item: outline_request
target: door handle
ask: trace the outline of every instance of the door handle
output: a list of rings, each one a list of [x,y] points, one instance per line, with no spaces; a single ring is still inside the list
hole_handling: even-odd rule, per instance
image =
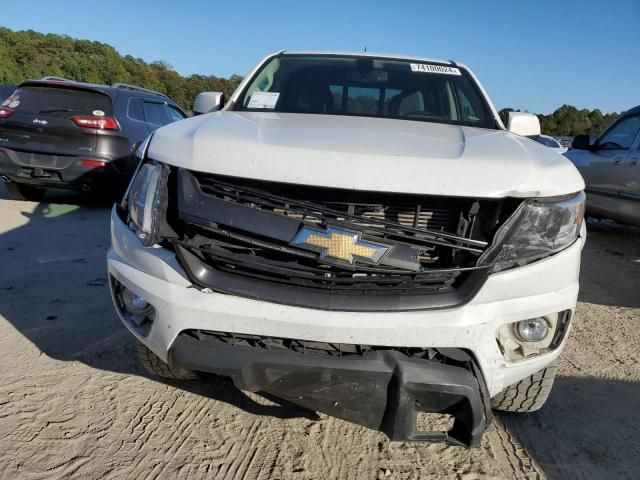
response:
[[[638,158],[631,158],[628,163],[628,165],[633,166],[634,166],[638,165],[640,159]]]
[[[620,165],[622,161],[622,157],[616,157],[615,159],[614,157],[612,164],[615,165]]]

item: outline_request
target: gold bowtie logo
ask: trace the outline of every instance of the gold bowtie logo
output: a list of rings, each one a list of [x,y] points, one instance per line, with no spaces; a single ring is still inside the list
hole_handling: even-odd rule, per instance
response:
[[[356,259],[367,261],[371,263],[377,263],[387,251],[389,247],[381,244],[360,240],[361,234],[362,233],[330,227],[325,232],[321,231],[305,228],[296,236],[292,243],[304,248],[319,252],[321,260],[331,260],[353,264]]]

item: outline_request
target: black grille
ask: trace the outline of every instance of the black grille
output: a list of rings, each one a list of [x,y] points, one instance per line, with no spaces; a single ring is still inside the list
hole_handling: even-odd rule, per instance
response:
[[[179,218],[189,226],[187,234],[174,242],[179,257],[195,284],[217,290],[274,302],[334,310],[395,310],[450,307],[468,301],[486,279],[486,268],[474,266],[486,243],[459,234],[463,218],[475,204],[472,199],[462,199],[348,190],[260,181],[182,171],[178,175]],[[377,264],[356,261],[353,265],[320,261],[317,253],[297,246],[291,241],[304,225],[322,229],[330,225],[362,232],[363,238],[392,245],[390,252]],[[424,297],[440,297],[426,302]]]
[[[360,266],[357,270],[347,270],[327,265],[320,265],[315,261],[315,253],[292,261],[290,253],[281,254],[272,250],[255,247],[249,249],[229,244],[224,246],[216,245],[202,245],[198,249],[206,263],[217,270],[226,273],[278,284],[326,291],[331,293],[350,294],[424,294],[450,292],[456,285],[470,274],[473,269],[434,269],[421,272],[410,272],[377,266],[370,268]]]
[[[461,207],[469,208],[469,201],[441,201],[424,196],[414,195],[404,195],[286,184],[275,182],[260,182],[253,180],[198,174],[196,177],[203,192],[224,200],[239,203],[303,221],[308,224],[320,224],[329,220],[339,222],[349,222],[353,227],[364,228],[380,227],[382,222],[415,229],[448,232],[455,231],[458,218]],[[315,208],[319,206],[327,207],[323,212]]]

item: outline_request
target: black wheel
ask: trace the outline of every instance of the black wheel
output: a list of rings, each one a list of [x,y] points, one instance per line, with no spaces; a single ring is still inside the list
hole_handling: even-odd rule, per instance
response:
[[[35,201],[37,202],[41,200],[46,192],[46,189],[27,185],[19,183],[8,181],[6,185],[7,190],[12,198],[16,200],[20,200]]]
[[[136,343],[138,356],[144,368],[153,375],[159,376],[164,378],[180,380],[195,380],[199,378],[195,372],[183,369],[175,369],[163,361],[142,343],[136,340]]]
[[[515,384],[510,386],[491,399],[491,404],[493,409],[501,411],[516,412],[533,412],[539,410],[545,403],[549,395],[553,385],[557,369],[557,365],[555,362],[544,369],[526,378]]]

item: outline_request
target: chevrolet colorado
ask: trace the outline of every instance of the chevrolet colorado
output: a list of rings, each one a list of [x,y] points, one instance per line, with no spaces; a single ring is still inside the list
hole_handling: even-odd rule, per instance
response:
[[[225,104],[220,93],[206,92],[198,95],[193,111],[203,114],[156,130],[138,149],[139,167],[121,204],[111,211],[112,246],[108,254],[110,285],[118,316],[139,342],[139,355],[149,371],[170,378],[196,378],[198,371],[227,376],[241,389],[267,392],[303,406],[383,431],[393,440],[439,441],[477,447],[495,409],[528,413],[541,408],[551,389],[557,360],[565,344],[577,298],[580,257],[585,238],[583,180],[570,161],[527,137],[541,134],[536,116],[512,112],[506,129],[482,86],[467,66],[450,61],[368,54],[281,51],[267,57],[249,74]],[[447,428],[425,427],[418,419],[426,416],[448,419]]]

